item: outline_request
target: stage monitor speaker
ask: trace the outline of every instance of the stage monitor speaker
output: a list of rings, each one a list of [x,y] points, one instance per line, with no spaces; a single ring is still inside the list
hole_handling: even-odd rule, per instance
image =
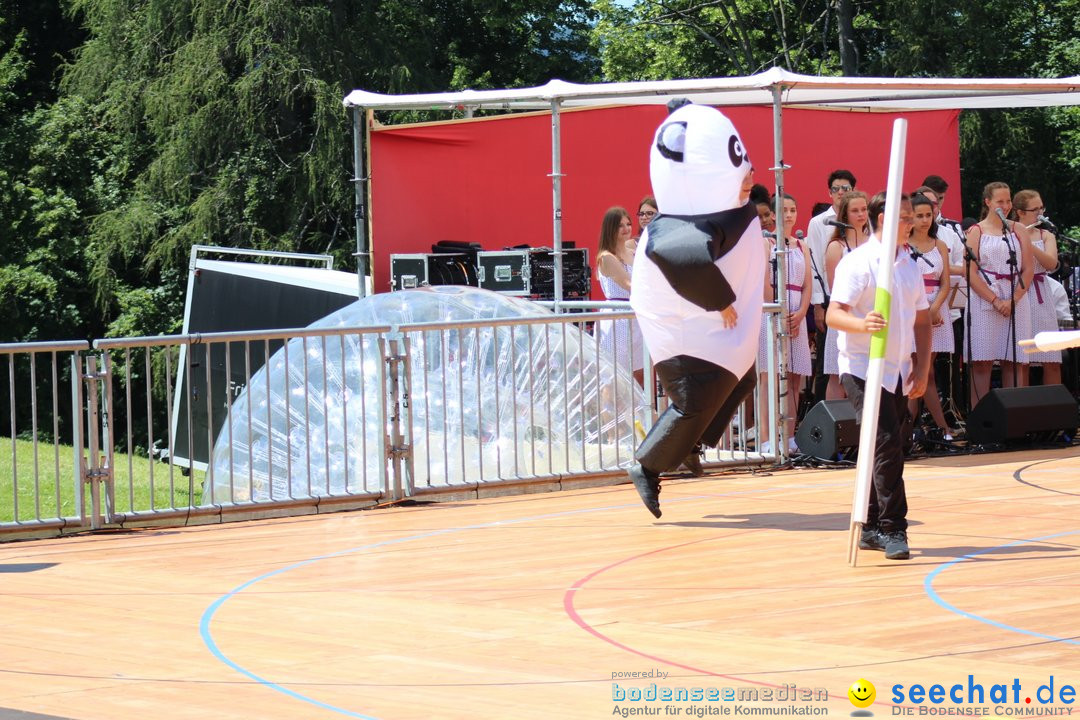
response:
[[[796,442],[800,451],[804,454],[826,460],[834,460],[851,457],[859,442],[859,430],[856,413],[851,403],[846,399],[821,401],[809,410],[799,425],[796,435]]]
[[[1042,441],[1052,440],[1062,430],[1071,437],[1078,427],[1078,403],[1064,385],[1045,385],[1027,387],[994,389],[981,399],[968,417],[966,429],[968,442],[977,444],[1000,443],[1025,440]]]

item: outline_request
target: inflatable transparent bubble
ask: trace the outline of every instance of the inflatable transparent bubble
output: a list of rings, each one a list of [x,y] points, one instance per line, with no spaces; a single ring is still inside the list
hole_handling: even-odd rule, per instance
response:
[[[223,503],[379,492],[391,466],[383,442],[391,433],[394,404],[388,400],[395,376],[400,383],[402,444],[412,446],[411,458],[401,460],[415,487],[455,485],[613,469],[629,465],[636,445],[635,418],[644,419],[644,395],[625,367],[599,348],[595,338],[573,323],[493,324],[500,319],[555,317],[550,311],[530,302],[474,288],[444,286],[380,294],[364,298],[309,326],[313,329],[354,328],[436,322],[488,321],[473,327],[400,333],[354,333],[293,339],[279,349],[233,402],[230,419],[216,440],[206,501]],[[399,372],[384,359],[396,337]]]

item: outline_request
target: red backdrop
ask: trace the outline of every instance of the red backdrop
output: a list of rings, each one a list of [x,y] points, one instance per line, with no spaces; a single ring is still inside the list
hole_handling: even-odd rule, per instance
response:
[[[548,113],[376,129],[371,136],[373,280],[376,292],[389,291],[390,254],[428,252],[432,243],[441,239],[474,241],[491,250],[522,244],[545,248],[552,246],[551,121]],[[946,198],[945,216],[958,217],[960,205],[958,111],[931,111],[902,114],[786,109],[783,113],[787,192],[796,198],[801,213],[796,227],[805,229],[813,203],[830,201],[825,180],[832,169],[847,168],[857,176],[859,188],[871,194],[885,187],[893,119],[902,116],[909,120],[904,188],[911,191],[929,173],[943,176],[953,189]],[[562,112],[563,238],[589,250],[594,260],[602,215],[611,205],[622,205],[635,215],[639,199],[651,193],[648,172],[649,149],[654,131],[666,114],[664,106],[632,106]],[[773,189],[772,108],[764,107],[721,108],[737,126],[757,170],[755,180]],[[593,298],[603,298],[594,281]]]

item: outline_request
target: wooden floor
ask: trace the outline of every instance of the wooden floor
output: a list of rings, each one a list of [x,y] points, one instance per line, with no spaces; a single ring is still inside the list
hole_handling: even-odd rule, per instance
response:
[[[656,709],[660,716],[696,717],[718,707],[824,707],[829,715],[850,716],[847,687],[862,677],[877,685],[879,717],[901,713],[890,706],[893,685],[964,683],[1021,685],[1027,697],[1054,675],[1056,686],[1080,684],[1080,447],[910,462],[907,476],[913,558],[906,562],[886,562],[880,553],[863,551],[857,569],[845,563],[853,471],[811,470],[719,475],[664,484],[662,520],[654,521],[628,486],[257,522],[10,543],[0,547],[0,719],[19,711],[86,720],[140,718],[608,718],[621,709]],[[616,702],[617,693],[645,689],[656,687],[773,691],[774,702]],[[828,695],[817,702],[775,702],[791,685]],[[660,672],[660,678],[612,678],[617,673]]]

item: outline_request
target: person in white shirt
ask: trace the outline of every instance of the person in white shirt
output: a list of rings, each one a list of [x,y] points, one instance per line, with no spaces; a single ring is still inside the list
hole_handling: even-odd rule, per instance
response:
[[[1075,323],[1068,293],[1063,284],[1052,277],[1048,276],[1046,282],[1049,288],[1051,297],[1054,304],[1059,329],[1074,329]]]
[[[932,174],[924,177],[923,186],[915,191],[923,194],[934,203],[936,211],[935,221],[938,227],[938,237],[946,243],[949,251],[950,283],[952,294],[949,303],[950,315],[956,352],[946,357],[950,366],[943,389],[947,398],[953,403],[962,406],[967,405],[967,397],[963,390],[963,354],[964,330],[963,313],[967,305],[968,293],[965,264],[965,235],[962,222],[944,217],[942,210],[949,184],[942,176]]]
[[[815,400],[825,399],[827,379],[823,370],[826,329],[825,315],[829,292],[825,260],[827,246],[835,228],[827,223],[831,220],[835,222],[844,194],[856,188],[856,177],[847,169],[836,169],[829,175],[828,186],[832,204],[827,210],[814,216],[808,223],[806,241],[812,276],[812,289],[811,300],[815,331],[815,343],[816,353],[813,371]]]
[[[812,218],[808,223],[806,243],[813,260],[811,267],[813,272],[815,266],[820,273],[820,278],[814,277],[814,285],[811,300],[812,305],[819,306],[824,305],[829,292],[828,283],[825,277],[825,252],[829,239],[833,236],[834,228],[828,224],[828,220],[835,220],[844,194],[856,188],[856,178],[850,171],[843,169],[836,169],[829,175],[828,186],[832,204],[830,208]],[[824,320],[823,313],[820,319]]]
[[[636,252],[630,299],[669,405],[635,452],[635,463],[627,472],[648,511],[660,518],[660,474],[678,468],[699,443],[715,447],[737,410],[756,385],[755,361],[757,354],[766,264],[759,218],[749,195],[753,181],[751,164],[736,129],[727,117],[714,108],[689,103],[672,112],[656,131],[650,157],[650,177],[660,213],[648,226]]]
[[[914,216],[910,200],[906,195],[901,198],[897,250],[893,263],[893,284],[888,321],[875,309],[876,273],[882,250],[881,236],[884,219],[885,193],[879,193],[871,199],[869,208],[873,235],[871,240],[843,257],[835,273],[827,321],[839,331],[841,381],[857,413],[862,413],[872,334],[886,330],[885,361],[868,517],[860,541],[860,548],[884,550],[887,559],[909,559],[910,553],[907,538],[907,501],[903,477],[904,459],[902,428],[908,398],[921,398],[927,386],[931,356],[931,325],[928,302],[918,266],[902,243],[911,232]]]

